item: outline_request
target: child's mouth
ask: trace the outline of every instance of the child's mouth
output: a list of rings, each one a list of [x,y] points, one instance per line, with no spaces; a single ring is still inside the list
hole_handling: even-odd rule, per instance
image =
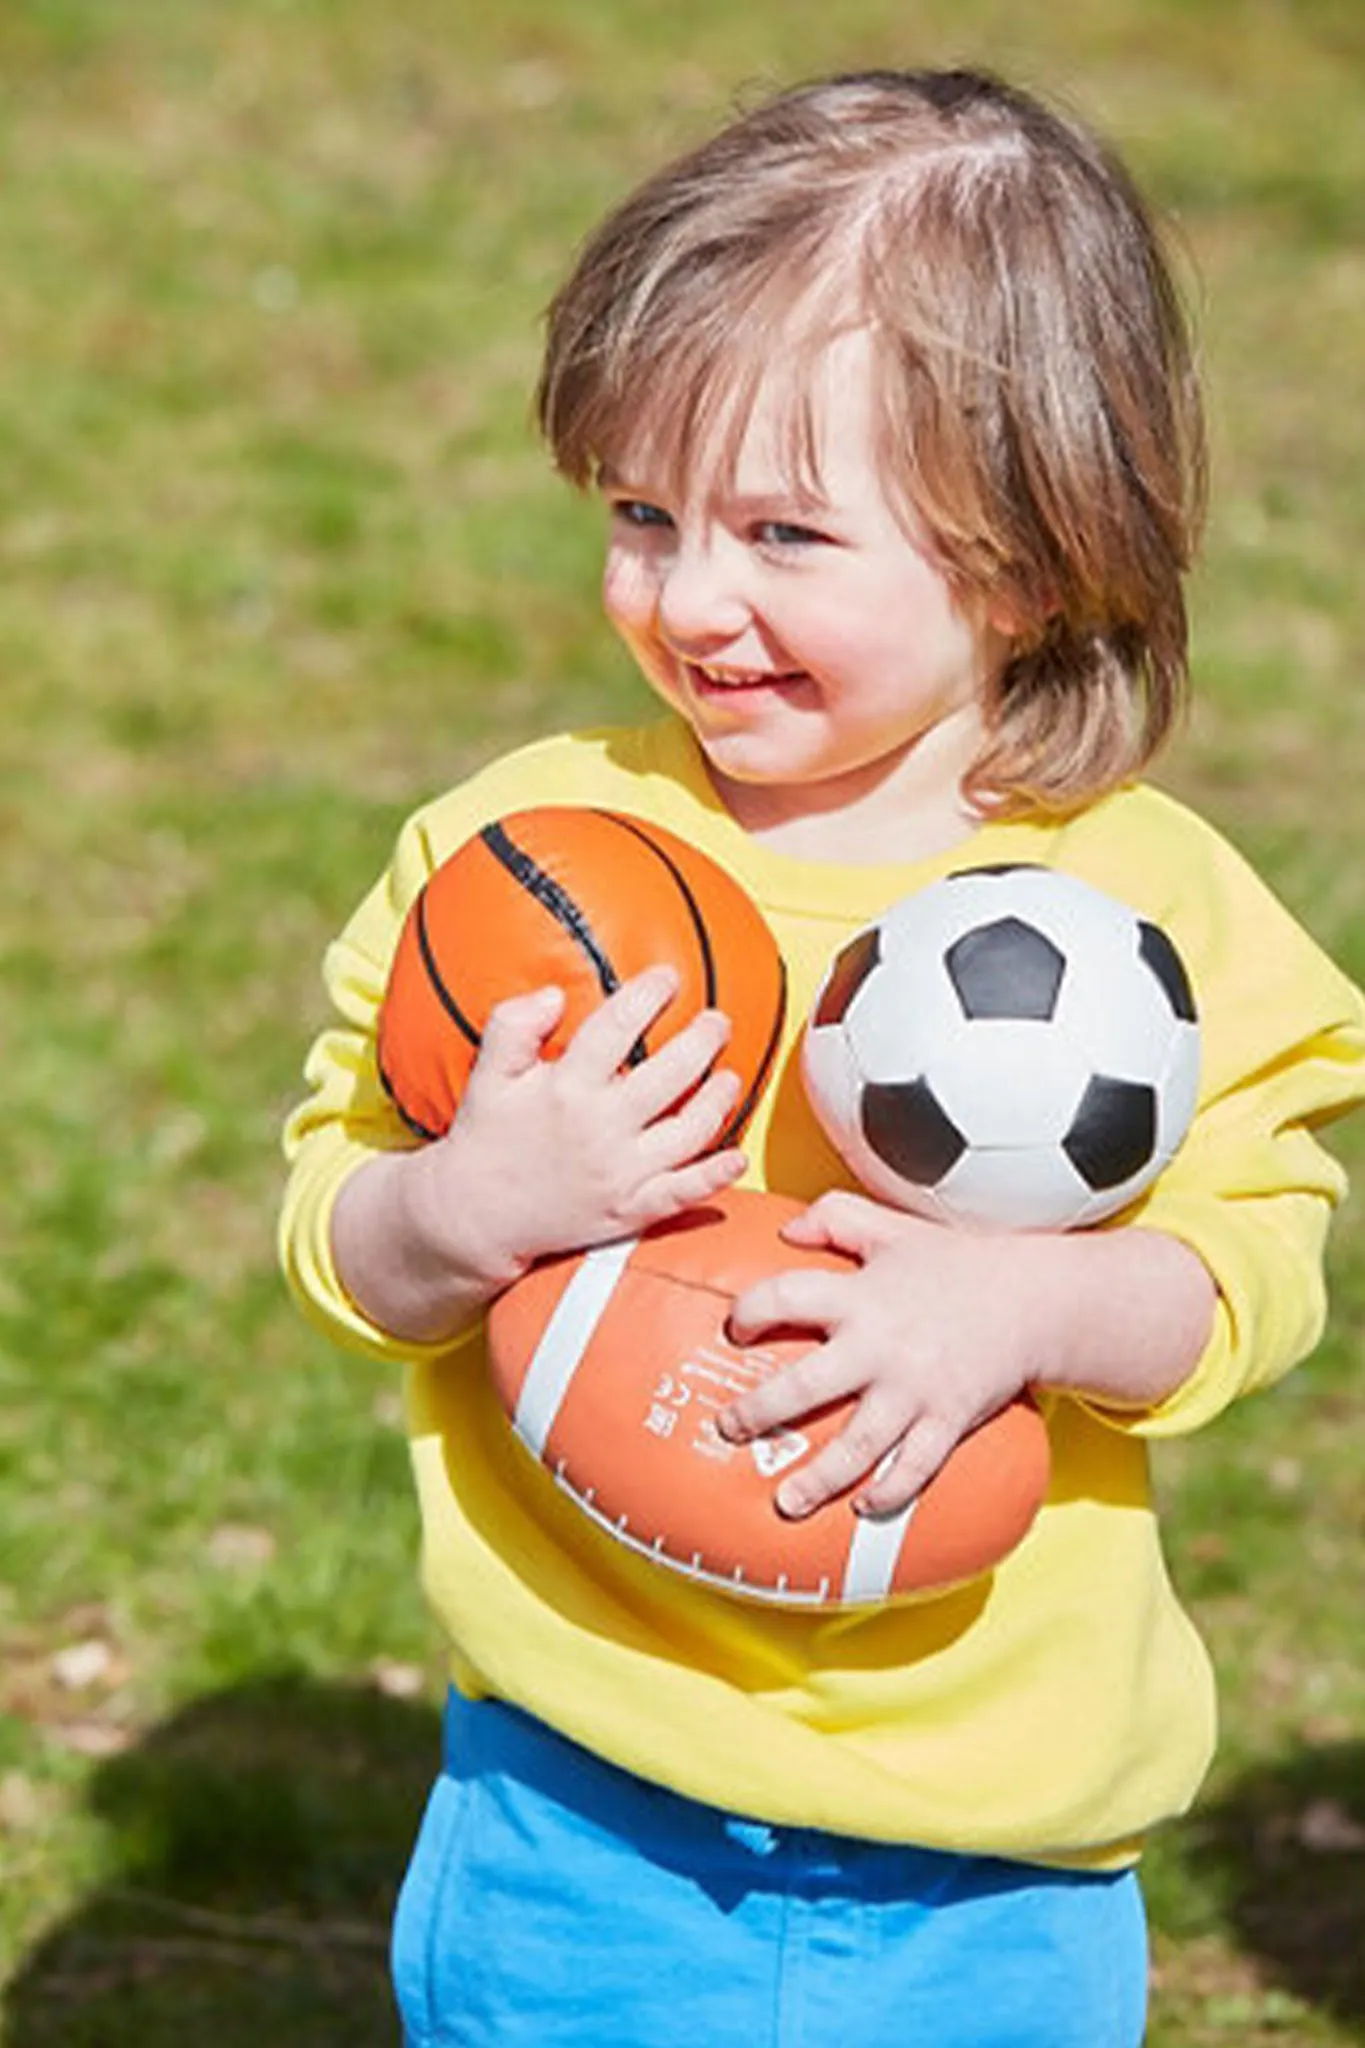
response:
[[[735,697],[788,688],[805,680],[805,672],[797,670],[778,672],[742,671],[708,667],[689,662],[688,668],[694,687],[703,693]]]

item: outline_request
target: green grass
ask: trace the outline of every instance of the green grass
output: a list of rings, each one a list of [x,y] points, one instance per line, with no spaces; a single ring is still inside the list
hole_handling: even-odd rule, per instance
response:
[[[1215,514],[1196,592],[1198,713],[1165,778],[1213,814],[1352,970],[1365,975],[1359,770],[1365,711],[1365,18],[1355,0],[1085,0],[1055,15],[994,1],[731,0],[506,0],[494,10],[423,0],[11,0],[0,15],[0,823],[4,1057],[12,1107],[0,1128],[0,1972],[3,2048],[390,2041],[382,1949],[388,1912],[433,1752],[440,1660],[413,1579],[416,1528],[392,1383],[307,1334],[284,1299],[271,1252],[279,1123],[321,1011],[318,958],[414,801],[523,734],[638,708],[641,695],[595,614],[596,520],[554,482],[527,424],[540,312],[573,242],[635,173],[709,126],[739,88],[875,61],[984,60],[1075,100],[1113,130],[1180,225],[1196,277],[1215,424]],[[1365,2042],[1365,1671],[1358,1650],[1365,1567],[1357,1471],[1365,1276],[1358,1202],[1337,1232],[1333,1330],[1313,1368],[1161,1462],[1173,1566],[1213,1644],[1225,1686],[1222,1754],[1199,1811],[1152,1851],[1157,2048]]]

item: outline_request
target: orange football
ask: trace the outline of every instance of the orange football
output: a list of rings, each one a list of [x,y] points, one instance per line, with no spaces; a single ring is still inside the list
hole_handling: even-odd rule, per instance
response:
[[[378,1063],[383,1082],[407,1124],[423,1138],[447,1130],[479,1049],[489,1013],[503,999],[554,982],[566,989],[566,1010],[544,1050],[557,1057],[586,1015],[621,983],[653,964],[672,963],[681,978],[678,995],[632,1052],[633,1061],[646,1057],[705,1006],[724,1009],[733,1027],[723,1060],[744,1083],[735,1113],[714,1142],[717,1149],[732,1142],[751,1114],[771,1068],[785,1012],[785,973],[775,940],[752,898],[714,860],[656,824],[621,813],[568,806],[540,806],[493,820],[436,868],[407,913],[393,961],[378,1025]]]
[[[609,1533],[652,1559],[727,1592],[790,1605],[853,1605],[940,1592],[990,1570],[1024,1538],[1046,1493],[1051,1465],[1044,1423],[1034,1404],[1022,1397],[970,1434],[907,1510],[885,1518],[858,1517],[843,1498],[799,1522],[782,1519],[772,1501],[780,1474],[828,1441],[847,1421],[853,1402],[838,1403],[790,1430],[743,1446],[730,1445],[717,1433],[716,1416],[731,1400],[809,1348],[813,1333],[781,1332],[748,1347],[731,1343],[724,1330],[733,1299],[758,1277],[792,1266],[847,1267],[844,1255],[792,1247],[777,1232],[802,1205],[779,1195],[734,1190],[643,1236],[544,1262],[495,1301],[487,1321],[491,1371],[514,1430],[574,1500]]]

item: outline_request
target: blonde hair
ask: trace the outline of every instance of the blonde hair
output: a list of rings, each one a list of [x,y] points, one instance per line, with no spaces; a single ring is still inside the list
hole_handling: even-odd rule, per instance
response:
[[[1202,518],[1205,440],[1185,312],[1155,226],[1123,165],[1081,125],[984,72],[874,72],[824,80],[777,95],[649,179],[592,234],[550,308],[538,416],[562,473],[581,487],[640,440],[679,471],[704,452],[732,466],[757,384],[776,373],[793,383],[792,461],[809,474],[816,459],[805,374],[838,331],[860,325],[871,334],[883,431],[879,455],[890,500],[961,588],[980,592],[1017,628],[987,711],[987,737],[967,785],[982,808],[1073,810],[1138,772],[1165,739],[1184,699],[1188,630],[1183,588]]]

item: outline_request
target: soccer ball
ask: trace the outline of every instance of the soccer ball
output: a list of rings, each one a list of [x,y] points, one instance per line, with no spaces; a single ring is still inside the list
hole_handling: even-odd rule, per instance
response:
[[[1036,865],[963,870],[902,899],[837,953],[817,995],[802,1043],[806,1093],[827,1136],[868,1193],[944,1222],[991,1229],[1064,1229],[1092,1224],[1132,1203],[1174,1155],[1194,1114],[1199,1074],[1199,1029],[1188,977],[1169,935],[1126,905],[1077,878]]]

